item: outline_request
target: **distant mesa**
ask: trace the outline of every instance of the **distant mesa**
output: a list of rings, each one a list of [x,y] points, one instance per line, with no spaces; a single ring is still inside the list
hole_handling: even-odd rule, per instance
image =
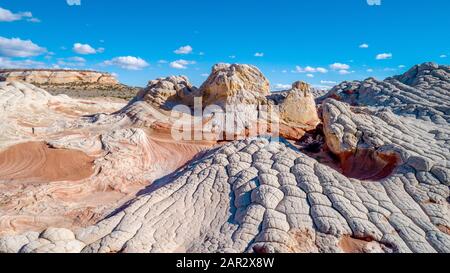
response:
[[[117,97],[127,99],[134,97],[141,88],[132,87],[121,84],[113,75],[109,73],[90,70],[74,70],[52,69],[2,69],[0,72],[0,81],[6,81],[10,82],[17,81],[29,83],[45,89],[53,95],[65,94],[74,97]]]
[[[78,84],[96,84],[115,85],[119,84],[118,80],[112,75],[108,73],[88,70],[81,70],[43,69],[4,69],[0,71],[0,79],[3,81],[21,81],[37,85],[55,85]]]

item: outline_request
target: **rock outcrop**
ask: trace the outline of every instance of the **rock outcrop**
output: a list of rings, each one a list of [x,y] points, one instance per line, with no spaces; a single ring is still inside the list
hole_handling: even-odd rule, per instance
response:
[[[279,124],[287,122],[282,119],[278,108],[269,105],[272,99],[269,95],[269,85],[268,81],[257,68],[248,65],[232,64],[218,64],[213,67],[211,75],[199,89],[191,85],[185,76],[173,76],[150,81],[147,87],[138,94],[121,112],[132,118],[134,123],[146,126],[153,126],[156,120],[163,121],[167,124],[172,124],[178,121],[162,115],[154,109],[182,111],[191,127],[201,127],[202,134],[213,135],[218,140],[234,140],[240,138],[265,134],[270,135],[275,135],[279,133],[283,136],[293,139],[300,139],[306,130],[313,130],[320,121],[318,119],[314,99],[308,91],[310,85],[298,83],[294,84],[293,94],[299,88],[305,88],[300,98],[293,95],[286,101],[285,118],[293,117],[288,122],[296,128],[290,128],[285,123],[279,128]],[[300,103],[302,107],[299,109],[292,105]]]
[[[174,106],[181,105],[185,105],[192,108],[194,107],[194,99],[197,97],[202,104],[198,106],[203,109],[210,105],[217,105],[224,108],[227,106],[233,106],[241,104],[257,106],[259,104],[266,104],[266,96],[270,94],[269,82],[257,68],[249,65],[233,64],[217,64],[212,69],[212,73],[199,89],[191,84],[186,76],[172,76],[149,81],[147,87],[141,91],[131,103],[146,102],[152,105],[165,110],[171,110]]]
[[[184,76],[170,76],[172,77],[162,78],[150,81],[145,89],[140,92],[135,100],[140,101],[144,101],[167,110],[169,110],[176,106],[181,104],[193,107],[194,97],[201,97],[201,95],[196,87],[195,87],[190,83],[188,78]]]
[[[292,126],[301,127],[306,128],[310,130],[315,128],[320,122],[318,115],[314,96],[312,94],[310,91],[310,86],[303,82],[295,82],[285,98],[280,105],[280,112],[281,118],[286,122]]]
[[[213,67],[211,75],[207,79],[200,88],[205,105],[214,104],[221,106],[227,104],[258,104],[265,101],[265,97],[269,95],[270,91],[270,84],[266,77],[255,66],[236,64],[218,64]]]
[[[433,122],[434,123],[448,126],[450,119],[450,67],[431,63],[424,64],[415,66],[410,70],[404,74],[381,81],[371,78],[364,81],[343,82],[332,89],[324,98],[334,98],[353,105],[365,106],[382,107],[388,108],[398,115],[407,116]]]

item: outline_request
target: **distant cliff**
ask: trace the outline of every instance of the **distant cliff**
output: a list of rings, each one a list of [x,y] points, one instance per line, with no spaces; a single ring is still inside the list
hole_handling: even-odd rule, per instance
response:
[[[128,86],[120,83],[113,75],[109,73],[87,70],[35,69],[0,69],[0,81],[7,81],[9,82],[18,81],[30,83],[46,90],[54,95],[65,94],[74,97],[115,97],[125,99],[132,99],[141,88]]]
[[[118,80],[112,75],[108,73],[84,70],[33,70],[6,69],[8,70],[0,70],[0,81],[22,81],[37,85],[115,85],[119,84]]]

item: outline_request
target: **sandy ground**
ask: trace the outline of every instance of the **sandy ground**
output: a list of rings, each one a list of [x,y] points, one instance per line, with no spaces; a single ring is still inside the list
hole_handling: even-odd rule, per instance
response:
[[[93,164],[94,159],[80,151],[60,149],[53,149],[44,142],[29,142],[10,147],[5,151],[0,153],[0,180],[8,180],[11,182],[28,180],[34,182],[46,181],[50,182],[57,181],[77,181],[87,178],[92,175],[94,171]]]
[[[339,244],[342,249],[345,253],[364,253],[370,243],[369,241],[353,238],[349,236],[343,236]]]

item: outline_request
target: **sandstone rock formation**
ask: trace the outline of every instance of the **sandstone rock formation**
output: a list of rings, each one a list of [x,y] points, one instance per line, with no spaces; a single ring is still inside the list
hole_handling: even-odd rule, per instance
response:
[[[188,122],[201,125],[204,134],[215,135],[216,130],[224,134],[217,134],[215,138],[233,140],[239,137],[257,136],[263,133],[270,135],[280,134],[284,137],[297,140],[303,136],[305,131],[312,130],[320,123],[317,113],[314,98],[310,93],[311,89],[308,84],[301,82],[293,83],[293,89],[281,94],[269,94],[269,82],[256,67],[238,64],[218,64],[213,67],[211,75],[200,88],[193,87],[185,76],[173,76],[150,81],[147,87],[140,92],[121,112],[125,114],[132,119],[134,123],[149,127],[154,126],[156,121],[171,124],[176,121],[162,114],[158,110],[177,112],[188,114]],[[191,115],[195,113],[201,112],[200,117]],[[282,113],[278,106],[282,107]]]
[[[309,85],[303,82],[295,82],[292,87],[292,90],[289,91],[286,97],[280,105],[280,114],[282,119],[292,125],[305,126],[305,128],[314,129],[320,122],[317,112],[314,96],[311,94]]]
[[[151,134],[148,129],[132,128],[133,121],[126,116],[109,114],[124,108],[125,104],[106,100],[73,99],[64,95],[52,96],[44,90],[24,82],[0,82],[0,235],[28,231],[39,231],[54,224],[66,228],[75,228],[94,223],[127,201],[148,184],[174,171],[210,145],[198,143],[187,144],[170,140],[170,131],[159,131]]]
[[[36,87],[19,83],[0,83],[0,108],[1,130],[0,165],[17,166],[13,156],[1,156],[22,143],[45,141],[51,148],[82,152],[87,156],[94,157],[94,173],[80,181],[60,180],[49,183],[31,183],[35,177],[20,178],[12,183],[4,182],[0,172],[0,235],[0,252],[86,252],[105,253],[128,252],[372,252],[402,253],[415,252],[450,252],[450,128],[448,124],[449,67],[426,64],[415,67],[404,75],[380,81],[369,79],[363,82],[342,83],[320,100],[324,144],[318,153],[305,153],[298,149],[298,142],[259,136],[219,143],[200,141],[174,141],[169,133],[175,119],[159,108],[172,105],[171,97],[182,101],[198,91],[209,101],[233,103],[264,100],[268,105],[283,105],[292,122],[281,123],[289,129],[294,128],[292,124],[316,120],[313,96],[309,94],[307,85],[297,82],[285,96],[268,96],[264,78],[250,66],[217,65],[211,76],[199,91],[192,87],[185,78],[172,77],[155,81],[143,92],[120,110],[86,116],[82,114],[101,106],[94,103],[77,110],[82,101],[61,96],[55,97]],[[295,111],[292,105],[306,105],[308,117]],[[56,115],[55,119],[43,119],[50,114]],[[17,173],[21,168],[7,167]],[[194,121],[189,114],[187,124]],[[324,160],[325,152],[331,160]]]
[[[172,76],[163,79],[159,79],[153,80],[149,82],[147,87],[138,94],[136,100],[142,100],[149,103],[153,104],[158,107],[169,110],[175,106],[181,104],[191,106],[193,107],[194,97],[201,97],[201,95],[196,87],[192,86],[187,77],[183,76]]]
[[[63,134],[67,129],[79,127],[77,118],[98,113],[110,113],[116,111],[125,105],[120,102],[116,102],[105,99],[88,100],[82,99],[73,99],[63,95],[53,96],[44,90],[30,84],[21,82],[0,82],[0,122],[1,126],[0,143],[0,149],[29,140],[34,140],[38,141],[52,135]]]
[[[425,63],[413,67],[409,71],[402,75],[381,81],[371,78],[364,81],[344,82],[333,88],[324,98],[332,97],[353,105],[381,107],[386,107],[392,110],[396,114],[420,119],[447,126],[450,121],[450,67],[431,63]]]
[[[236,104],[240,103],[247,104],[256,104],[261,103],[270,92],[270,84],[266,77],[254,66],[237,64],[218,64],[213,67],[211,74],[205,82],[200,88],[203,98],[205,104],[216,104],[221,106],[225,104]]]

